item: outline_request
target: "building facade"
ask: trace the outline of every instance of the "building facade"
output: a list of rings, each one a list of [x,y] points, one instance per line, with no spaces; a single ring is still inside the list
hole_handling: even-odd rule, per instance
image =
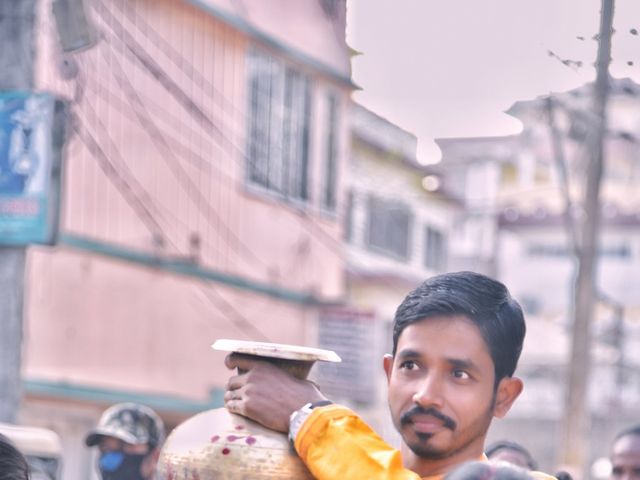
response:
[[[350,57],[344,40],[345,2],[320,0],[287,1],[167,0],[87,0],[85,4],[95,39],[93,46],[77,53],[61,52],[49,1],[42,1],[39,9],[37,85],[68,100],[71,116],[65,156],[60,235],[56,247],[29,247],[26,284],[24,364],[25,398],[20,420],[54,429],[62,438],[65,451],[64,479],[88,479],[95,468],[82,439],[106,405],[120,401],[139,401],[155,408],[171,427],[197,411],[221,405],[223,389],[229,374],[223,365],[224,355],[209,348],[217,337],[316,345],[318,316],[322,306],[345,300],[344,263],[341,246],[343,193],[349,144]]]
[[[360,344],[351,349],[353,357],[350,363],[360,366],[357,378],[349,387],[335,392],[334,397],[352,404],[383,437],[394,443],[399,441],[388,411],[386,380],[382,366],[383,355],[392,351],[392,323],[396,309],[406,295],[428,277],[448,270],[451,244],[456,222],[461,213],[461,206],[457,200],[446,194],[431,192],[427,170],[416,161],[417,137],[384,118],[355,103],[352,107],[351,144],[345,222],[347,277],[347,303],[350,310],[342,315],[341,330],[359,339]]]

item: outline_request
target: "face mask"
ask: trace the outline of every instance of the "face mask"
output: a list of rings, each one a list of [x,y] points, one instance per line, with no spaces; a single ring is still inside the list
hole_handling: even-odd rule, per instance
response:
[[[98,465],[103,480],[144,480],[141,474],[140,469],[142,463],[147,454],[127,454],[120,451],[111,451],[101,454]]]

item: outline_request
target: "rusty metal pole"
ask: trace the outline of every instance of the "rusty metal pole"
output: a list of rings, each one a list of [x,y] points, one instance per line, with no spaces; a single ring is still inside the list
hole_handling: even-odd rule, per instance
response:
[[[577,257],[577,269],[574,285],[574,301],[571,352],[562,426],[562,443],[560,451],[560,463],[581,474],[582,478],[587,478],[590,416],[588,388],[590,373],[591,327],[597,293],[596,281],[597,277],[598,235],[600,219],[600,193],[605,153],[606,111],[609,88],[609,66],[611,59],[611,43],[614,6],[614,0],[602,0],[598,51],[596,65],[597,75],[594,87],[593,110],[596,118],[594,127],[593,143],[588,150],[590,154],[586,171],[586,182],[583,194],[583,214],[579,221],[580,248]]]

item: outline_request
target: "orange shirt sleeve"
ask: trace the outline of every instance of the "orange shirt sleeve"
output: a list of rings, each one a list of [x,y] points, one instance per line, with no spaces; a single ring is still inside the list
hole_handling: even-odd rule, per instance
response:
[[[421,480],[419,475],[403,467],[400,451],[391,447],[354,412],[344,406],[332,404],[327,406],[314,409],[301,427],[295,439],[295,449],[314,477],[318,480]],[[556,480],[555,478],[540,472],[530,472],[536,480]],[[442,480],[443,474],[431,477],[427,477],[422,480]],[[487,457],[483,455],[479,460],[487,461]]]
[[[317,480],[335,480],[339,479],[362,480],[420,480],[420,476],[403,467],[400,451],[390,446],[350,409],[339,405],[331,405],[314,409],[300,429],[295,440],[295,447],[299,455]]]

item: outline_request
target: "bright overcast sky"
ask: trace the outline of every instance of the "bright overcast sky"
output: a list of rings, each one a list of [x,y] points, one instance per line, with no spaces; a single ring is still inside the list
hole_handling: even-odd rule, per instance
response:
[[[420,161],[437,159],[439,155],[432,138],[457,136],[466,137],[518,133],[520,123],[502,112],[516,101],[573,88],[595,78],[594,63],[597,43],[591,38],[598,32],[600,0],[348,0],[348,16],[347,39],[350,46],[363,54],[353,59],[353,79],[363,90],[354,95],[355,100],[418,136]],[[617,0],[614,25],[617,32],[613,39],[612,75],[620,77],[630,76],[640,83],[640,36],[629,33],[632,28],[640,29],[640,0]],[[584,61],[584,66],[577,70],[569,68],[547,54],[550,49],[562,58]]]

